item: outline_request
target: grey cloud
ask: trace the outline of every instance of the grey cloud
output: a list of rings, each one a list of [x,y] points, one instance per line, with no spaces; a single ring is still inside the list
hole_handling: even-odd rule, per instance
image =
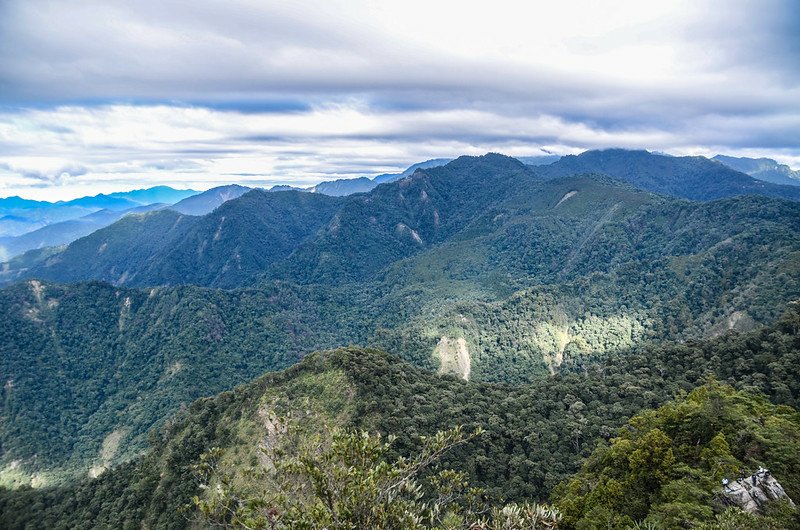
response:
[[[45,171],[30,169],[12,167],[7,164],[3,164],[4,168],[27,178],[39,181],[44,185],[55,184],[60,184],[73,177],[78,177],[88,173],[88,169],[81,166],[66,166],[59,168],[54,171]]]
[[[411,161],[395,153],[357,159],[358,145],[396,145],[410,157],[429,153],[423,144],[503,148],[525,144],[590,148],[615,146],[678,150],[704,146],[784,150],[800,157],[800,119],[797,114],[800,91],[800,20],[794,0],[692,2],[692,15],[676,37],[668,33],[672,21],[654,20],[648,26],[623,28],[604,39],[626,43],[640,35],[668,44],[670,38],[681,39],[696,55],[684,58],[687,74],[655,81],[646,78],[618,79],[600,73],[515,62],[500,56],[452,56],[434,47],[422,49],[400,37],[382,34],[363,20],[348,20],[326,4],[291,3],[142,0],[132,3],[81,1],[0,0],[0,114],[71,103],[95,109],[113,101],[145,106],[154,102],[178,107],[199,105],[229,113],[231,120],[246,120],[248,115],[306,114],[327,105],[359,105],[368,114],[399,116],[465,110],[486,113],[486,123],[476,124],[458,116],[431,122],[407,120],[398,125],[366,133],[334,133],[233,130],[220,139],[159,145],[151,150],[112,142],[94,145],[89,157],[60,153],[91,168],[129,161],[129,165],[114,172],[190,172],[208,169],[190,159],[215,159],[250,155],[260,146],[272,148],[276,170],[301,172],[313,166],[315,174],[362,174],[383,165],[401,166]],[[0,135],[0,156],[40,156],[41,146]],[[561,119],[565,126],[540,131],[512,125],[517,117]],[[351,159],[338,158],[318,146],[353,145]],[[579,51],[591,51],[597,43],[591,35],[567,44]],[[46,129],[57,136],[73,134],[67,125],[52,122]],[[27,177],[54,182],[62,175],[34,172]],[[459,24],[457,13],[445,24]]]

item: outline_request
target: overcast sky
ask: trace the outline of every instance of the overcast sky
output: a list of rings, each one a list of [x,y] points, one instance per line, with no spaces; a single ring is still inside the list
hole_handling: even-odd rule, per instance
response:
[[[323,180],[395,171],[420,160],[494,151],[512,155],[559,154],[616,146],[683,154],[769,156],[797,168],[800,164],[800,8],[798,1],[563,1],[381,1],[333,0],[297,2],[173,0],[99,1],[0,0],[0,196],[58,199],[162,184],[200,189],[233,182],[259,186],[278,184],[310,185]]]

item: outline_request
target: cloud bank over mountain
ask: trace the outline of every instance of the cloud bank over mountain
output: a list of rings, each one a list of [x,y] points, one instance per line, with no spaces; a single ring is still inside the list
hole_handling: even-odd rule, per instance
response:
[[[490,7],[451,2],[306,2],[291,5],[244,1],[218,2],[141,1],[136,3],[15,1],[0,3],[0,195],[18,193],[47,199],[156,184],[201,188],[231,182],[253,185],[311,185],[322,180],[395,171],[422,159],[497,151],[515,155],[540,154],[540,148],[561,154],[612,146],[656,149],[679,154],[767,156],[800,167],[800,72],[800,22],[791,1],[731,2],[722,10],[711,2],[652,3],[624,1],[600,5],[586,1],[544,3],[494,2]]]

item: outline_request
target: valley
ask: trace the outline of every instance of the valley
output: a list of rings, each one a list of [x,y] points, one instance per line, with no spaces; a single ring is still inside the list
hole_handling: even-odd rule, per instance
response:
[[[397,435],[396,455],[409,454],[421,446],[415,436],[461,425],[484,428],[498,449],[472,442],[441,462],[467,474],[494,499],[552,501],[593,450],[642,409],[664,406],[678,390],[691,391],[712,377],[736,388],[762,392],[780,404],[797,406],[795,363],[798,353],[796,300],[800,298],[800,202],[731,191],[711,201],[686,200],[683,190],[664,195],[626,183],[624,173],[605,166],[569,176],[554,176],[559,166],[528,166],[512,158],[491,153],[421,170],[363,193],[340,197],[297,191],[247,191],[199,217],[165,209],[127,217],[57,250],[30,253],[5,265],[0,293],[0,373],[4,379],[0,477],[2,503],[35,502],[43,508],[29,516],[54,518],[64,525],[126,526],[137,520],[173,527],[196,488],[187,469],[212,447],[223,446],[233,473],[245,473],[240,462],[261,462],[258,440],[276,436],[275,415],[303,416],[295,406],[305,403],[304,429],[321,434],[323,424]],[[107,506],[91,516],[73,495]],[[105,502],[106,487],[118,492],[115,505]],[[19,528],[26,515],[5,524]]]

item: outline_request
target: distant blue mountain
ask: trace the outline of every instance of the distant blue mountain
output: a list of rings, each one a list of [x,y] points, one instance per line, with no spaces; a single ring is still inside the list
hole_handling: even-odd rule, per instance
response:
[[[158,204],[174,204],[182,200],[201,193],[192,189],[183,190],[179,190],[166,186],[157,186],[151,188],[134,190],[127,192],[120,192],[109,194],[110,197],[126,199],[143,205]]]
[[[0,199],[0,237],[18,236],[54,224],[78,219],[100,210],[108,210],[114,212],[121,212],[142,206],[154,204],[172,204],[198,194],[193,190],[177,190],[164,185],[152,188],[83,197],[66,201],[49,202],[24,199],[17,196]]]
[[[716,155],[713,159],[731,168],[749,175],[754,178],[764,181],[782,185],[800,186],[800,171],[791,169],[788,165],[780,164],[775,160],[767,158],[760,158],[734,157],[722,155]]]
[[[79,218],[51,224],[15,237],[6,237],[0,238],[0,259],[7,260],[30,250],[66,245],[95,231],[110,225],[127,215],[147,212],[167,207],[167,204],[151,204],[120,211],[116,210],[103,209]]]
[[[208,214],[227,201],[240,197],[252,189],[248,187],[234,184],[233,185],[221,186],[213,188],[175,203],[169,208],[185,215],[203,215]]]
[[[286,191],[290,190],[305,191],[332,196],[345,196],[357,193],[366,193],[383,183],[395,181],[411,175],[418,169],[423,169],[441,166],[447,164],[451,159],[440,158],[429,160],[415,164],[400,173],[393,173],[381,174],[374,177],[368,177],[346,178],[322,182],[310,188],[298,188],[290,186],[282,185],[272,187],[269,191]]]

